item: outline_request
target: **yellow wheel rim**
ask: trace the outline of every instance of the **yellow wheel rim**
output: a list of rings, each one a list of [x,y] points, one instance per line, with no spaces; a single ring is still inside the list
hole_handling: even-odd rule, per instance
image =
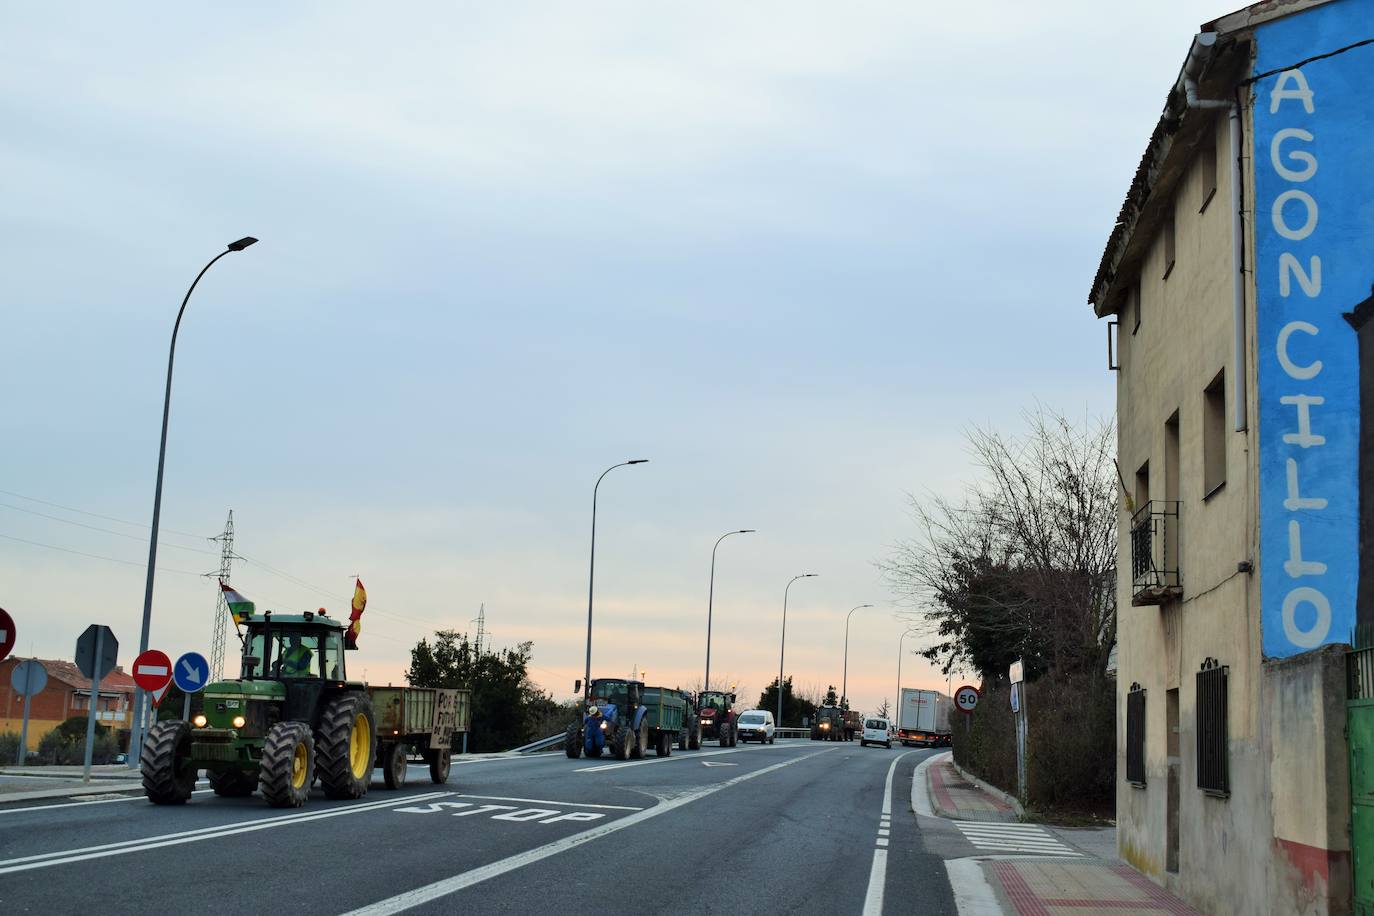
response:
[[[355,718],[350,737],[350,760],[351,770],[354,777],[360,779],[367,774],[371,735],[370,723],[366,714],[359,712]]]
[[[293,753],[292,768],[292,787],[299,790],[305,785],[308,766],[307,748],[302,741],[296,745]]]

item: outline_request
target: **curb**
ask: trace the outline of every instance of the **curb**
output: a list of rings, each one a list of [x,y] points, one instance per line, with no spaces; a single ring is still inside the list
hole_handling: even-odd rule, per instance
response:
[[[936,813],[932,801],[928,781],[926,777],[926,770],[938,761],[944,761],[946,754],[935,754],[925,759],[914,769],[912,778],[911,807],[912,812],[919,816],[932,817],[943,816]]]
[[[950,763],[959,775],[988,794],[998,799],[1009,806],[1020,820],[1025,818],[1025,809],[1018,799],[1006,792],[992,785],[969,773],[955,763],[951,754]]]
[[[57,789],[44,789],[32,791],[0,794],[0,811],[5,806],[14,802],[67,798],[89,795],[119,793],[143,789],[141,782],[122,781],[109,783],[102,785],[87,785]]]

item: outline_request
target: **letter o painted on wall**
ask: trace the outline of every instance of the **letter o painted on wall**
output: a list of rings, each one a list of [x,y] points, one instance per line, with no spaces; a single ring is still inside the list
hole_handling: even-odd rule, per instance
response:
[[[1331,611],[1329,601],[1323,593],[1314,588],[1305,586],[1292,589],[1285,598],[1282,607],[1282,619],[1285,636],[1293,644],[1305,649],[1316,648],[1325,642],[1331,626]],[[1306,630],[1299,629],[1296,622],[1296,609],[1303,604],[1310,604],[1316,612],[1316,619],[1310,628]]]
[[[1271,212],[1272,222],[1275,229],[1284,238],[1296,241],[1305,239],[1315,230],[1318,218],[1318,207],[1311,195],[1302,190],[1290,189],[1277,196],[1274,201]],[[1301,201],[1306,211],[1306,220],[1300,228],[1295,230],[1289,227],[1286,221],[1284,211],[1285,205],[1291,200]]]

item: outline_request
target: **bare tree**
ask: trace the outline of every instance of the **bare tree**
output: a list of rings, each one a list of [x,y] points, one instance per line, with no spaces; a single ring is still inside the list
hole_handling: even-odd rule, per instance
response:
[[[1034,669],[1102,673],[1116,635],[1115,583],[1117,488],[1112,455],[1114,431],[1109,422],[1089,420],[1080,428],[1061,415],[1040,409],[1027,415],[1027,433],[1018,439],[980,428],[966,435],[979,476],[959,502],[936,496],[910,499],[918,536],[898,543],[879,567],[908,610],[902,615],[926,631],[932,642],[923,653],[948,672],[963,665],[993,679],[1005,676],[1007,664],[1021,657]]]

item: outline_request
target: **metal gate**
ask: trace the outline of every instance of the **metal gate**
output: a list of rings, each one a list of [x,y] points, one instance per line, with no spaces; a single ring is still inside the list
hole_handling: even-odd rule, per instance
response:
[[[1374,916],[1374,648],[1363,648],[1348,653],[1347,733],[1350,758],[1352,863],[1354,910],[1356,916]]]

